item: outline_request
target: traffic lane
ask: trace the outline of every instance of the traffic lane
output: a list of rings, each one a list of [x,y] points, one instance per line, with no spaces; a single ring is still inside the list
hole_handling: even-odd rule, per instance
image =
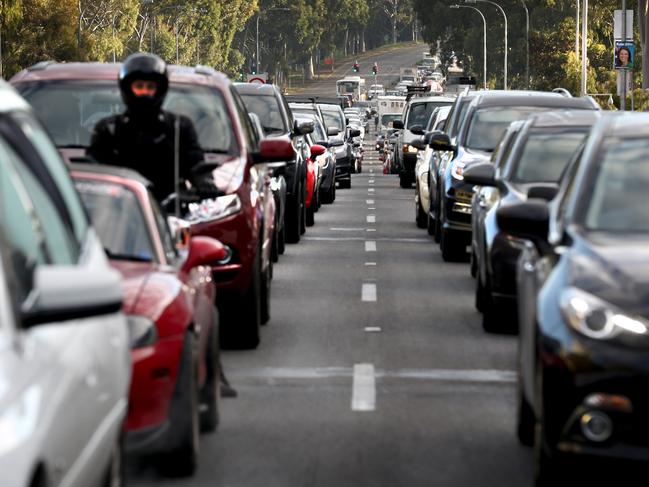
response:
[[[469,487],[512,486],[523,487],[531,485],[531,454],[529,449],[519,447],[514,438],[512,388],[509,384],[489,384],[434,381],[407,381],[387,378],[377,380],[377,409],[373,412],[355,412],[350,409],[351,377],[325,378],[317,381],[288,378],[271,382],[250,375],[245,381],[239,376],[239,398],[224,403],[221,430],[202,443],[199,471],[192,479],[167,479],[159,477],[153,469],[145,466],[139,471],[138,486],[179,485],[190,487],[225,486],[269,487],[304,486],[386,486]]]

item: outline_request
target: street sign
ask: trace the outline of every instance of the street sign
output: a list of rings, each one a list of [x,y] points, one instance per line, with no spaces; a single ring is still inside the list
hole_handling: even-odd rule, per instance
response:
[[[247,82],[249,83],[266,84],[268,79],[268,73],[260,73],[256,74],[248,74],[247,77]]]
[[[633,42],[625,41],[616,41],[614,56],[614,65],[615,69],[620,70],[633,70],[634,66],[634,60],[635,46]]]
[[[614,10],[614,39],[619,40],[633,40],[633,17],[634,11],[626,9],[626,39],[623,39],[623,10]]]

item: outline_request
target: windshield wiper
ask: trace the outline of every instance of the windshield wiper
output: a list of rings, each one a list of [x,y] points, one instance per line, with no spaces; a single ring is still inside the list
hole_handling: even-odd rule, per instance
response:
[[[130,261],[135,262],[152,262],[152,258],[148,257],[138,256],[134,255],[122,254],[113,252],[107,248],[104,248],[105,253],[109,259],[118,260]]]

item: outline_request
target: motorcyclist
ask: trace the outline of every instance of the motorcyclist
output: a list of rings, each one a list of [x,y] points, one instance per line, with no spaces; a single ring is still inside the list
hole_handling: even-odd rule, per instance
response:
[[[145,53],[136,53],[126,59],[119,72],[118,83],[126,109],[124,113],[106,118],[98,122],[93,131],[88,154],[99,163],[128,167],[137,171],[152,182],[154,194],[159,201],[177,191],[174,162],[178,150],[180,181],[189,181],[200,190],[216,192],[211,175],[197,175],[192,171],[204,158],[193,123],[187,117],[167,112],[161,108],[168,90],[169,82],[166,63],[156,55]]]
[[[88,155],[100,163],[132,168],[151,181],[155,197],[161,202],[171,194],[182,190],[175,185],[188,180],[199,195],[210,197],[219,195],[210,171],[196,171],[204,158],[193,123],[189,118],[166,111],[161,108],[169,87],[169,81],[166,63],[156,55],[145,53],[136,53],[126,59],[119,72],[118,81],[123,101],[127,107],[124,113],[106,118],[98,122],[93,130]],[[229,383],[221,366],[221,396],[234,398],[238,393]],[[179,181],[176,180],[175,157],[178,161]]]

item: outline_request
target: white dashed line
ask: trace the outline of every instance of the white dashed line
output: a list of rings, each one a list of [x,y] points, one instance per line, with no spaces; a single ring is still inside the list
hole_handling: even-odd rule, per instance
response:
[[[367,199],[366,202],[367,205],[371,205],[375,204],[375,201],[371,199]]]
[[[364,328],[365,333],[366,332],[371,333],[381,332],[382,331],[381,327],[375,326],[368,326]]]
[[[361,412],[368,411],[374,411],[376,408],[376,400],[375,377],[373,364],[354,364],[353,386],[351,406],[352,411],[357,411]]]
[[[367,218],[367,222],[370,223],[376,223],[376,216],[374,215],[368,215]]]
[[[370,184],[374,184],[375,182],[375,180],[373,179],[371,179],[367,182]]]
[[[374,191],[374,188],[368,188],[368,193],[374,193],[375,189]]]
[[[377,209],[374,207],[368,207],[368,210],[373,211]]]
[[[375,283],[363,283],[362,288],[362,302],[377,302],[377,287]]]
[[[368,228],[367,230],[366,228],[366,232],[376,232],[376,229],[372,228]]]
[[[365,227],[356,227],[358,228],[350,227],[332,227],[331,226],[330,231],[337,231],[341,232],[350,231],[361,231],[365,230]]]
[[[365,251],[368,252],[376,252],[377,250],[376,241],[366,241],[365,244]]]
[[[364,266],[375,266],[377,265],[376,262],[365,262]]]

